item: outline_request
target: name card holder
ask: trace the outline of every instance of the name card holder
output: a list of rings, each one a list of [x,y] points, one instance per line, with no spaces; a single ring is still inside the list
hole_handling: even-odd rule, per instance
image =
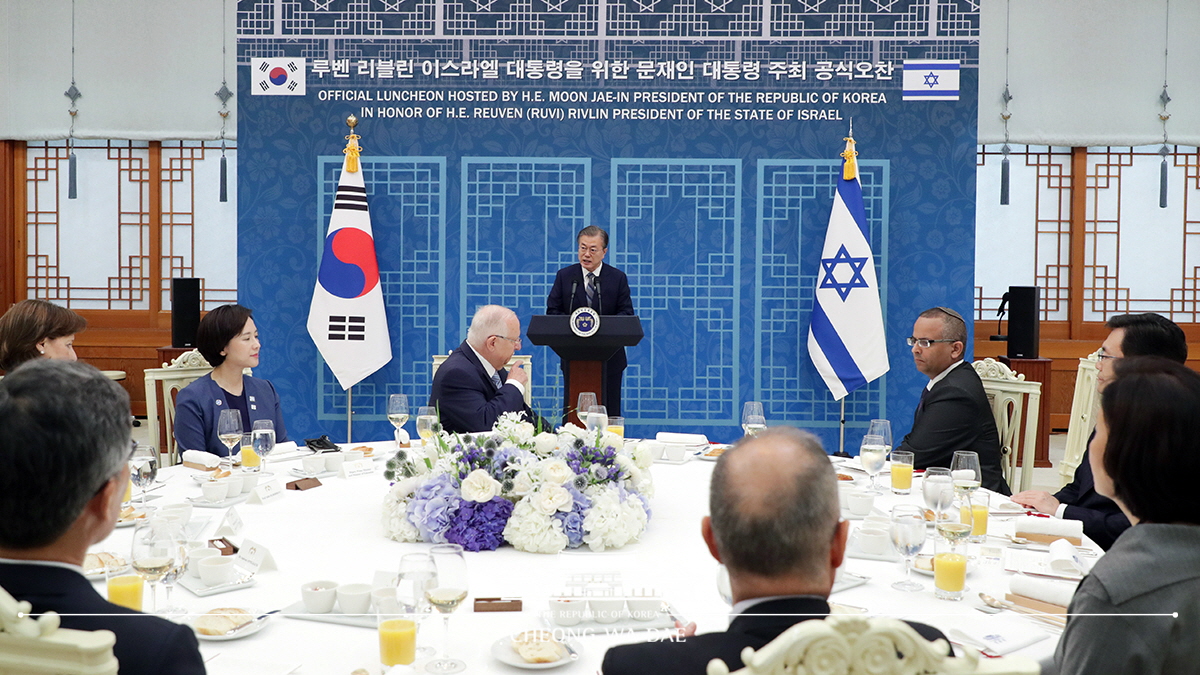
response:
[[[344,462],[339,475],[343,478],[352,478],[375,474],[375,464],[373,460],[367,459],[363,459],[351,462]]]
[[[216,537],[235,536],[241,532],[243,526],[243,522],[235,507],[230,507],[223,518],[214,535]]]
[[[279,569],[272,555],[266,547],[249,539],[245,539],[237,553],[236,564],[252,573],[260,571],[273,571]]]
[[[258,485],[253,491],[248,499],[248,503],[255,504],[264,504],[270,501],[277,499],[283,495],[284,491],[283,485],[275,478],[265,483]]]

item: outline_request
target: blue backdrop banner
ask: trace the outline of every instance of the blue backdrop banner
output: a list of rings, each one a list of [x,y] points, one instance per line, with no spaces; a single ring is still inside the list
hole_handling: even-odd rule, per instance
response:
[[[575,232],[596,224],[611,234],[607,263],[626,271],[646,338],[628,351],[623,402],[629,437],[661,430],[698,431],[725,442],[738,437],[742,403],[761,400],[769,423],[808,427],[836,448],[840,409],[807,356],[807,338],[821,251],[841,165],[839,155],[853,123],[867,221],[884,311],[891,372],[846,397],[847,445],[854,452],[871,418],[890,418],[898,438],[907,432],[923,378],[915,369],[904,341],[918,312],[942,304],[969,314],[973,303],[978,11],[970,1],[930,3],[912,0],[819,10],[831,3],[663,0],[508,2],[401,1],[380,6],[341,0],[319,3],[239,2],[239,299],[254,311],[264,346],[258,374],[276,383],[292,435],[345,437],[347,398],[304,329],[334,198],[349,114],[355,116],[393,353],[392,361],[353,389],[355,439],[387,438],[386,396],[404,391],[416,407],[429,398],[432,356],[457,347],[476,308],[495,303],[515,309],[523,324],[543,312],[556,269],[575,262]],[[558,415],[563,384],[557,355],[529,344],[535,410]]]

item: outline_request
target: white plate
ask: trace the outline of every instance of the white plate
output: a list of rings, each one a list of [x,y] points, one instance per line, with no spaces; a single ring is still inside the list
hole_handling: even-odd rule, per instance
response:
[[[570,654],[566,649],[562,649],[563,656],[557,661],[546,663],[528,663],[518,654],[512,646],[512,639],[510,635],[499,639],[492,644],[491,651],[492,656],[503,663],[518,668],[536,670],[554,668],[574,662]],[[564,641],[577,653],[581,650],[579,643],[575,640],[569,638]]]
[[[300,468],[293,468],[288,470],[288,474],[294,477],[301,478],[301,479],[310,477],[320,479],[338,476],[338,472],[332,471],[323,471],[310,476]]]
[[[274,474],[270,472],[249,472],[244,470],[240,470],[234,475],[253,474],[259,476],[259,481],[268,480],[274,476]],[[192,473],[192,480],[198,484],[209,482],[210,478],[208,472]]]
[[[282,609],[281,614],[287,618],[368,628],[373,629],[377,628],[377,618],[372,615],[344,615],[336,608],[327,613],[317,614],[309,613],[305,607],[303,601],[299,601]]]
[[[99,569],[90,571],[91,572],[85,570],[85,576],[90,579],[94,579],[105,580],[105,569],[102,565]],[[123,556],[109,552],[112,555],[119,559],[122,565],[128,564],[128,561]],[[100,553],[99,551],[94,553]]]
[[[114,527],[119,528],[133,527],[140,522],[144,522],[149,515],[153,514],[155,507],[148,507],[143,511],[139,509],[134,512],[134,516],[140,513],[145,513],[147,517],[131,517],[127,519],[119,519],[116,523]]]
[[[190,617],[186,623],[192,627],[198,640],[209,641],[226,641],[240,639],[256,633],[260,631],[271,617],[267,615],[259,619],[254,620],[230,634],[214,636],[212,635],[205,635],[195,631],[194,622],[197,617]],[[256,617],[263,613],[256,609],[246,608],[239,608],[251,615]]]
[[[913,571],[926,576],[933,577],[935,573],[931,570],[927,570],[917,566],[915,562],[919,559],[930,559],[932,556],[928,554],[919,554],[914,559],[914,563],[912,567]],[[969,576],[975,571],[976,565],[974,561],[969,558],[968,559],[966,571],[966,575]]]
[[[186,500],[198,508],[224,508],[245,502],[253,492],[248,493],[242,493],[235,497],[226,499],[220,502],[210,502],[202,497],[187,497]]]
[[[187,590],[197,597],[204,597],[239,590],[254,585],[256,581],[254,575],[250,575],[242,581],[214,586],[206,586],[200,578],[194,577],[189,574],[184,575],[177,581],[177,585]],[[245,571],[235,566],[239,573],[246,575]]]

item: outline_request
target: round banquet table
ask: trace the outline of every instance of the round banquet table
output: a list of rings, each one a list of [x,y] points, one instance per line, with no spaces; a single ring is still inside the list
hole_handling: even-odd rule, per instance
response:
[[[700,520],[707,512],[707,490],[713,462],[694,458],[680,465],[654,464],[653,514],[640,540],[622,549],[593,553],[587,546],[555,555],[526,554],[507,546],[496,551],[465,554],[470,577],[469,599],[451,617],[450,652],[467,663],[468,672],[519,672],[491,657],[490,647],[497,639],[525,629],[544,627],[549,597],[564,589],[570,574],[619,572],[625,588],[654,589],[702,632],[725,630],[729,609],[716,590],[717,566],[700,537]],[[394,542],[382,536],[381,504],[389,485],[379,461],[375,475],[346,479],[330,476],[319,488],[287,492],[265,504],[244,503],[234,506],[245,524],[234,542],[250,539],[268,548],[279,569],[258,572],[255,585],[219,595],[198,598],[180,586],[174,590],[172,602],[198,614],[219,607],[244,607],[263,612],[287,607],[299,601],[301,584],[323,578],[341,583],[371,583],[378,570],[394,575],[402,554],[427,550],[431,544]],[[378,638],[374,629],[294,619],[276,615],[258,632],[238,640],[200,642],[210,673],[287,673],[347,675],[357,668],[380,673]],[[833,594],[831,602],[864,608],[871,613],[917,620],[948,630],[964,622],[991,619],[977,611],[979,590],[1003,598],[1011,575],[996,562],[979,564],[966,581],[971,591],[962,603],[935,600],[932,577],[912,576],[926,586],[923,592],[905,593],[889,587],[904,574],[900,563],[847,558],[843,569],[871,578],[866,584]],[[623,632],[579,636],[580,659],[555,670],[564,673],[597,673],[606,649],[612,645],[666,637],[663,632]],[[149,505],[162,506],[201,496],[192,469],[179,465],[162,469],[158,479],[165,482]],[[193,508],[193,539],[210,539],[228,509]],[[514,597],[523,599],[523,612],[472,612],[474,597]],[[120,528],[92,549],[128,555],[133,528]],[[442,648],[442,618],[433,615],[421,625],[419,644]],[[875,509],[885,513],[896,503],[921,503],[919,479],[910,496],[885,495],[876,499]],[[1015,653],[1037,659],[1051,655],[1058,638],[1047,630],[1047,638]],[[268,459],[268,469],[282,484],[296,479],[288,473],[301,462]],[[1013,519],[992,518],[990,526],[993,533],[1012,533]],[[385,454],[395,446],[390,442],[369,443]],[[932,530],[923,552],[932,551]]]

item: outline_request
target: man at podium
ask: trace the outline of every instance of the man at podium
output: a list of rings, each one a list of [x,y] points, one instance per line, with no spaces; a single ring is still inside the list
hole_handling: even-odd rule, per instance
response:
[[[587,226],[577,234],[578,254],[579,262],[559,270],[548,298],[546,315],[568,315],[580,307],[590,306],[602,315],[634,315],[627,275],[615,267],[602,265],[608,246],[608,232],[596,226]],[[606,363],[606,386],[601,400],[610,416],[621,416],[621,389],[623,372],[627,364],[625,351],[622,346]]]

